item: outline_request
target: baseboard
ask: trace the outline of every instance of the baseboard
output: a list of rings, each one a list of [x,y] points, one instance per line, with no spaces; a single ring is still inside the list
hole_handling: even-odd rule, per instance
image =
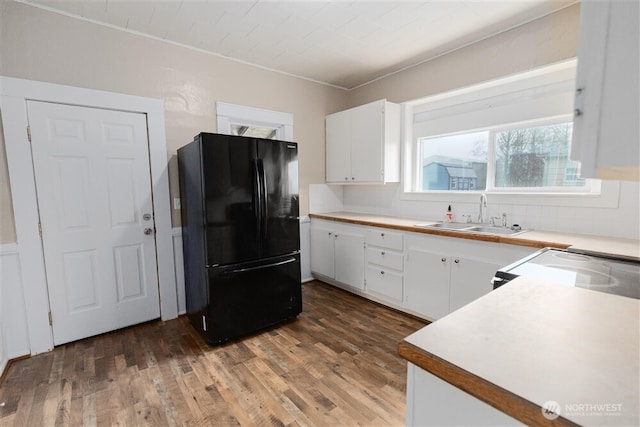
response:
[[[22,360],[30,358],[32,356],[27,354],[28,355],[25,355],[14,358],[7,360],[6,364],[0,370],[1,374],[0,375],[0,386],[4,385],[3,384],[10,367],[11,367],[12,363]]]

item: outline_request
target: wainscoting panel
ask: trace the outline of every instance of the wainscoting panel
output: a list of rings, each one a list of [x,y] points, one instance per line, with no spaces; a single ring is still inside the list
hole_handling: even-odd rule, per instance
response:
[[[8,360],[30,354],[30,350],[23,290],[21,267],[17,244],[0,244],[0,366],[0,376],[4,371]]]
[[[176,288],[178,308],[178,313],[179,315],[187,313],[186,312],[185,283],[184,278],[184,272],[182,240],[181,227],[174,227],[172,230],[172,236],[174,257]]]

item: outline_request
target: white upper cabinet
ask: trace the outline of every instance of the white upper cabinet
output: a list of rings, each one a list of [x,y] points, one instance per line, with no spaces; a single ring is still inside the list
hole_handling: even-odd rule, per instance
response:
[[[571,159],[581,161],[581,175],[587,178],[640,180],[640,83],[640,40],[639,27],[640,3],[636,0],[623,1],[617,0],[583,0],[581,4],[581,15],[576,84],[576,96],[574,126]]]
[[[326,116],[326,182],[331,183],[343,184],[352,183],[376,183],[399,182],[400,176],[400,106],[383,100],[374,102]]]

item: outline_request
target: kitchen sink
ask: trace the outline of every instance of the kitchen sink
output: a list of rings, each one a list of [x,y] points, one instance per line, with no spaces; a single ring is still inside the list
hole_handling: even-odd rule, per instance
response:
[[[415,226],[420,227],[429,227],[445,229],[449,229],[458,230],[465,229],[469,227],[469,224],[461,223],[435,223],[431,224],[415,224]]]
[[[505,228],[488,226],[473,226],[464,230],[469,231],[483,233],[491,234],[508,235],[513,235],[521,233],[528,230],[518,229],[520,230],[513,230],[509,228]]]
[[[453,230],[465,232],[471,232],[487,234],[511,236],[519,234],[528,230],[524,229],[515,229],[498,227],[465,223],[446,223],[435,223],[415,224],[416,227],[431,228],[449,230]]]

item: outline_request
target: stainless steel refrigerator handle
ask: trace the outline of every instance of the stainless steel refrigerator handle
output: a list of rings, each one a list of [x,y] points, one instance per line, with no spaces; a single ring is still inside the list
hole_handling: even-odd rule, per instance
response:
[[[262,211],[262,239],[265,240],[267,239],[268,227],[267,217],[268,207],[268,193],[266,175],[264,168],[264,164],[262,159],[258,159],[258,166],[260,174],[262,181],[262,200],[263,204]]]
[[[256,197],[254,199],[256,215],[256,234],[259,240],[262,235],[262,216],[263,218],[262,209],[262,201],[260,179],[259,169],[257,159],[252,162],[253,169],[254,181],[254,192]]]
[[[222,274],[224,275],[229,274],[241,273],[251,271],[267,268],[284,265],[296,261],[296,258],[289,258],[289,259],[282,261],[277,262],[258,266],[238,269],[230,270],[224,270]]]

